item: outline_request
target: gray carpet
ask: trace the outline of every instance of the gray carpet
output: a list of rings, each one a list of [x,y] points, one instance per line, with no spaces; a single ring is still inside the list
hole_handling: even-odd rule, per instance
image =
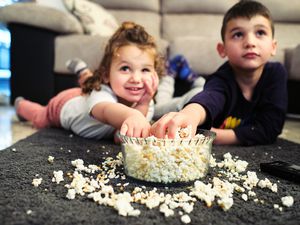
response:
[[[36,224],[63,225],[74,224],[140,224],[144,225],[157,224],[183,224],[178,213],[171,217],[165,218],[157,208],[149,210],[144,205],[133,205],[141,211],[141,215],[137,217],[120,217],[115,210],[109,207],[98,205],[85,197],[78,197],[74,200],[65,199],[66,193],[65,182],[58,185],[51,182],[53,170],[73,171],[70,161],[80,158],[84,160],[85,164],[98,164],[103,160],[103,156],[115,156],[120,149],[119,145],[114,145],[111,140],[101,141],[93,141],[70,135],[67,131],[53,128],[42,130],[31,136],[0,152],[0,224]],[[300,185],[283,179],[278,179],[266,174],[259,173],[259,163],[277,160],[281,160],[293,163],[300,164],[300,145],[280,139],[275,144],[266,146],[246,147],[228,147],[214,146],[213,150],[216,158],[220,160],[223,154],[227,152],[249,162],[248,170],[256,171],[259,178],[268,177],[272,182],[281,181],[278,185],[278,193],[274,193],[268,190],[264,190],[259,188],[255,189],[258,197],[264,200],[264,204],[256,203],[252,200],[245,202],[240,197],[234,196],[234,204],[230,210],[225,212],[216,204],[208,209],[203,202],[197,201],[190,215],[193,224],[280,224],[300,224]],[[284,207],[282,212],[272,206],[275,202],[280,204],[280,198],[286,195],[293,195],[295,203],[291,208]],[[187,187],[181,186],[171,187],[167,190],[163,187],[158,187],[159,191],[171,193],[182,191],[187,191]],[[35,188],[31,183],[37,173],[44,179],[39,187]],[[139,181],[129,180],[128,190],[142,185]],[[56,157],[53,164],[48,163],[47,159],[49,155]],[[208,181],[216,172],[212,169],[206,179]],[[152,189],[152,184],[146,184],[147,188]]]

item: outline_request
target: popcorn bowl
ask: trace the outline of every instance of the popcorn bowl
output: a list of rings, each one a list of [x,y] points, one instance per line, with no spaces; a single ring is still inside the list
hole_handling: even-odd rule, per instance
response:
[[[122,145],[123,163],[126,175],[133,178],[144,181],[151,182],[168,184],[169,183],[187,183],[205,177],[208,171],[211,153],[212,143],[215,138],[215,133],[207,130],[198,130],[198,134],[192,138],[160,139],[152,136],[145,138],[138,138],[119,135]]]

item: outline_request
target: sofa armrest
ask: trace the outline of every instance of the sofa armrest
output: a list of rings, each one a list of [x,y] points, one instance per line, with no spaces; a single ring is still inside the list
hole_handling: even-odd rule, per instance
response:
[[[39,5],[35,3],[15,3],[17,4],[12,4],[5,7],[0,8],[0,21],[4,23],[19,23],[40,28],[46,29],[60,33],[83,33],[83,29],[79,21],[70,13],[64,12],[57,9]]]
[[[300,81],[300,44],[293,50],[292,55],[291,63],[290,74],[289,79],[296,80]]]

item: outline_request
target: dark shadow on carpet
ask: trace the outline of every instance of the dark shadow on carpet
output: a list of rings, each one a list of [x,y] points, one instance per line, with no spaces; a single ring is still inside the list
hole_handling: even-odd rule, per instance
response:
[[[42,130],[27,138],[0,152],[0,225],[17,224],[47,224],[51,225],[100,224],[139,224],[143,225],[166,224],[183,224],[177,211],[173,217],[166,218],[160,213],[158,207],[150,210],[143,205],[132,204],[141,211],[141,215],[137,217],[120,217],[113,208],[99,205],[83,196],[77,197],[73,200],[66,199],[67,188],[63,187],[67,183],[71,183],[66,180],[60,184],[56,184],[51,181],[54,170],[63,170],[64,174],[74,171],[71,161],[79,158],[84,160],[85,164],[100,164],[104,157],[110,156],[115,157],[120,150],[120,146],[114,144],[109,140],[98,141],[84,139],[64,130],[51,128]],[[234,156],[238,156],[241,160],[245,160],[249,163],[248,170],[255,171],[259,178],[268,178],[273,182],[278,182],[278,193],[274,193],[269,190],[256,188],[257,198],[264,201],[264,203],[257,203],[252,200],[244,201],[239,195],[234,195],[234,204],[231,209],[225,212],[215,204],[210,208],[206,207],[204,202],[198,201],[194,204],[194,209],[190,214],[192,224],[272,224],[299,224],[300,218],[300,185],[292,182],[270,176],[259,171],[259,163],[280,160],[300,164],[300,145],[286,140],[279,139],[275,144],[266,146],[246,147],[213,146],[213,151],[216,159],[221,160],[224,153],[230,152]],[[291,208],[284,207],[282,212],[274,208],[273,204],[281,204],[280,198],[291,194],[294,198],[294,204]],[[157,187],[159,192],[171,193],[183,191],[189,192],[188,187]],[[42,184],[38,187],[32,186],[32,181],[36,174],[43,178]],[[128,191],[142,184],[137,181],[129,180]],[[204,181],[210,181],[216,174],[212,169]],[[53,165],[47,162],[48,156],[55,156]],[[120,181],[116,180],[115,184]]]

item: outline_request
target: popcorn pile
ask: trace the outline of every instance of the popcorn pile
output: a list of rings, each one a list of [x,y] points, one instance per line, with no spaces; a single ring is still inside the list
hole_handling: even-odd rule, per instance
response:
[[[168,140],[163,143],[162,140],[158,140],[154,137],[150,137],[145,139],[145,143],[141,144],[133,142],[134,143],[123,143],[124,163],[125,171],[127,175],[138,179],[153,182],[169,183],[176,182],[187,182],[202,178],[207,174],[211,149],[211,143],[203,143],[200,139],[197,143],[195,139],[193,142],[185,141]],[[196,138],[204,139],[203,135]]]
[[[158,139],[153,136],[143,139],[139,139],[126,137],[122,144],[122,149],[124,160],[125,174],[134,178],[146,181],[163,183],[182,182],[187,182],[202,178],[207,174],[211,152],[211,144],[213,139],[202,134],[198,134],[193,138],[191,138],[191,127],[189,126],[185,128],[178,129],[175,139]]]
[[[61,170],[53,172],[53,182],[58,185],[62,182],[67,182],[65,186],[67,189],[66,198],[70,200],[74,199],[78,196],[85,196],[100,205],[108,206],[113,208],[122,216],[139,216],[142,212],[131,203],[142,204],[150,210],[156,208],[166,217],[178,215],[183,223],[190,223],[191,219],[189,215],[193,210],[195,205],[199,200],[205,202],[206,206],[210,207],[217,203],[225,212],[233,206],[234,202],[233,196],[239,197],[245,201],[253,200],[256,203],[265,205],[264,200],[260,199],[255,192],[255,188],[268,189],[273,192],[277,193],[278,189],[277,184],[272,184],[269,179],[259,179],[254,171],[246,171],[248,163],[235,157],[228,153],[224,154],[224,160],[219,162],[212,156],[210,161],[210,165],[217,175],[211,179],[211,182],[195,181],[193,186],[186,189],[187,192],[182,191],[178,193],[169,194],[167,188],[163,191],[159,192],[157,188],[150,189],[144,186],[132,188],[128,188],[129,183],[125,182],[127,176],[123,174],[122,169],[123,158],[120,152],[116,158],[108,157],[99,166],[95,165],[91,165],[85,166],[82,159],[73,160],[71,163],[75,169],[71,172],[64,174]],[[273,205],[274,209],[282,211],[284,207],[292,207],[294,200],[292,196],[285,196],[281,198],[281,203],[277,203]],[[37,187],[41,184],[43,178],[33,178],[33,185]]]

